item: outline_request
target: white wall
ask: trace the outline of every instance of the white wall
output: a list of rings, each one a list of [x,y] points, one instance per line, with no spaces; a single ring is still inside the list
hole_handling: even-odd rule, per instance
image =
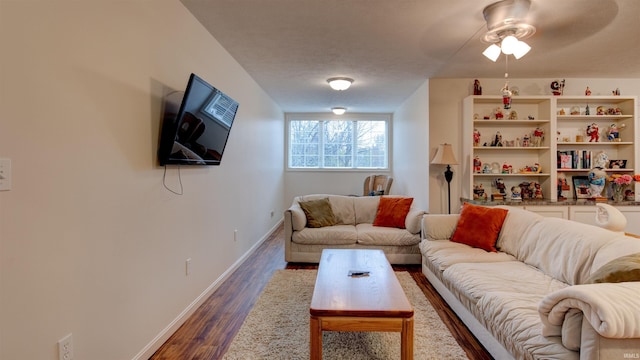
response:
[[[181,314],[209,290],[233,264],[277,225],[283,210],[283,112],[177,0],[133,1],[0,1],[0,109],[0,158],[12,159],[13,189],[0,194],[0,359],[57,359],[57,340],[72,332],[76,359],[146,359],[179,324]],[[240,102],[240,108],[220,167],[181,167],[184,196],[176,196],[162,187],[163,169],[156,164],[156,153],[164,88],[182,89],[193,71]],[[178,184],[178,172],[174,166],[167,173],[167,181],[174,190]],[[185,276],[185,259],[192,258],[192,275]],[[233,230],[238,229],[239,241],[233,242]]]
[[[439,143],[452,143],[458,162],[465,158],[462,152],[462,102],[465,97],[473,94],[473,79],[430,79],[429,113],[430,117],[429,130],[430,144],[430,158],[432,158]],[[640,79],[567,79],[564,94],[575,96],[584,95],[585,90],[588,85],[592,92],[592,96],[601,95],[610,95],[613,90],[619,87],[621,95],[634,96],[640,95]],[[432,213],[447,213],[447,197],[446,182],[444,178],[444,168],[437,170],[432,166],[429,178],[430,209]],[[515,78],[509,80],[510,87],[519,87],[520,95],[551,95],[550,83],[555,79],[521,79]],[[459,213],[461,188],[461,165],[451,166],[454,173],[451,185],[451,213]],[[493,79],[479,79],[483,89],[483,95],[499,95],[504,83],[504,77]]]
[[[429,211],[429,203],[428,182],[430,169],[429,164],[430,159],[429,154],[429,124],[430,120],[429,113],[429,80],[415,91],[397,110],[394,114],[394,130],[393,134],[394,142],[393,160],[394,170],[394,187],[400,194],[409,194],[414,197],[414,206]],[[437,142],[437,138],[432,140]]]

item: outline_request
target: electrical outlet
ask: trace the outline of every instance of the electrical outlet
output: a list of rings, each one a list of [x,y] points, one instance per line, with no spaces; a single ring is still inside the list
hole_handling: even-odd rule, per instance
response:
[[[238,231],[236,228],[234,231],[234,239],[233,237],[234,242],[237,242],[238,238]]]
[[[185,262],[185,271],[187,276],[191,274],[191,258],[187,258]]]
[[[59,360],[73,360],[74,356],[73,351],[73,346],[72,335],[71,333],[66,336],[58,341],[58,346]]]
[[[11,159],[0,159],[0,191],[7,190],[11,190]]]

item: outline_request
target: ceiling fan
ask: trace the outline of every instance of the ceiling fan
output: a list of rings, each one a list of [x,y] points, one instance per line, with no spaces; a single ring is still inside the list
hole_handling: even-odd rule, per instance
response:
[[[487,23],[488,32],[482,38],[483,42],[491,44],[483,53],[486,57],[495,62],[502,52],[506,55],[513,55],[517,60],[528,53],[531,47],[522,40],[530,37],[536,32],[536,28],[527,22],[527,16],[531,4],[531,0],[503,0],[486,6],[483,11],[484,18]]]

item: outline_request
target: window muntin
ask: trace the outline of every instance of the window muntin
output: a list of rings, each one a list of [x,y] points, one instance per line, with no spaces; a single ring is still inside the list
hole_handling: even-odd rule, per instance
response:
[[[320,116],[311,117],[305,116],[288,116],[288,168],[293,169],[388,169],[389,147],[389,130],[390,116],[383,116],[331,119],[324,119]]]

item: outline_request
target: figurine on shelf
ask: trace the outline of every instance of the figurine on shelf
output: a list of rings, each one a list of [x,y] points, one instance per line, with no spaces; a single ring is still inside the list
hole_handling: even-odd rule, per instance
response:
[[[588,173],[589,187],[589,191],[590,197],[598,199],[598,198],[602,198],[602,192],[604,189],[607,175],[604,169],[599,167],[595,167]]]
[[[509,109],[511,108],[512,98],[512,92],[509,90],[508,81],[501,90],[502,95],[503,99],[503,108],[505,109]]]
[[[494,113],[495,119],[499,120],[504,118],[504,115],[501,108],[497,107],[499,108],[496,108]]]
[[[522,200],[521,192],[521,188],[518,186],[512,186],[511,189],[511,200],[513,201],[517,201]]]
[[[497,131],[493,142],[492,142],[490,146],[495,147],[502,147],[503,145],[502,140],[502,136],[500,132],[501,131]]]
[[[585,92],[585,96],[589,96],[591,95],[591,91],[589,87],[590,86],[587,86]]]
[[[560,96],[558,95],[563,95],[563,92],[565,84],[565,79],[561,80],[563,81],[555,80],[553,81],[550,86],[552,90],[553,95]]]
[[[598,106],[596,110],[597,110],[596,114],[599,115],[605,115],[605,110],[604,106]]]
[[[482,88],[478,79],[475,79],[474,82],[474,95],[482,95]]]
[[[474,129],[473,134],[473,146],[475,147],[479,146],[481,135],[481,134],[478,129]]]
[[[512,110],[509,115],[509,120],[516,120],[518,119],[518,115],[516,111],[514,110]]]
[[[616,89],[612,91],[612,95],[616,96],[620,96],[620,92],[619,88],[616,88]]]
[[[595,156],[593,160],[593,166],[599,168],[603,169],[607,168],[607,166],[609,162],[609,158],[607,154],[603,151],[599,151]]]
[[[533,145],[534,147],[538,147],[542,146],[542,142],[544,137],[544,131],[539,127],[538,127],[534,130],[533,135]]]
[[[511,165],[507,164],[507,162],[504,162],[502,166],[502,174],[511,174],[513,171],[513,169]]]
[[[536,182],[532,182],[533,186],[534,186],[533,191],[533,197],[536,199],[543,199],[543,195],[542,191],[541,184],[540,184]]]
[[[596,123],[592,123],[592,124],[587,126],[586,133],[590,137],[589,142],[598,142],[599,140],[599,129],[597,124]]]
[[[474,185],[473,194],[473,199],[476,200],[485,200],[487,199],[487,195],[485,192],[482,184],[478,184],[480,185]]]
[[[504,179],[500,178],[496,178],[495,180],[494,178],[494,185],[497,193],[501,195],[502,197],[503,200],[506,195],[506,186],[504,182]]]
[[[530,187],[531,183],[524,181],[526,182],[521,182],[518,186],[520,187],[521,191],[521,195],[522,199],[531,199],[533,196],[533,194]]]
[[[585,115],[590,115],[590,109],[588,104],[587,103],[585,110]]]
[[[611,124],[608,130],[608,140],[617,142],[621,141],[619,135],[619,130],[616,124],[614,123],[612,124]]]
[[[474,158],[473,163],[474,169],[474,173],[482,173],[482,163],[479,157],[479,156],[476,155]]]
[[[521,147],[529,147],[530,145],[530,136],[529,134],[525,134],[522,139]]]

